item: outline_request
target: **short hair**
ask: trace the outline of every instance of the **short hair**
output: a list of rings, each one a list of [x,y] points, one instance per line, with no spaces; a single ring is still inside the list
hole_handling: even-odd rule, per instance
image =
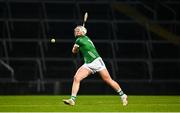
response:
[[[80,29],[81,33],[82,31],[84,36],[87,32],[87,29],[83,26],[80,25],[75,28],[76,30],[77,28]]]

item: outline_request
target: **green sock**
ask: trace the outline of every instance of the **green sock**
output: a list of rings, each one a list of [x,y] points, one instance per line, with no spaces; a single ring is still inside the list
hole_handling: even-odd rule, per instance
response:
[[[71,96],[71,99],[75,101],[76,100],[76,96]]]
[[[120,96],[124,95],[124,92],[121,90],[122,91],[118,92]]]

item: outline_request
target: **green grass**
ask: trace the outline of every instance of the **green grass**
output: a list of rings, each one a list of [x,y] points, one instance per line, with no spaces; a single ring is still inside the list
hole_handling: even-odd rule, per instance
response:
[[[0,111],[3,112],[54,112],[156,112],[180,112],[180,96],[129,96],[128,98],[129,102],[128,106],[122,106],[121,102],[118,96],[111,96],[113,95],[107,96],[84,96],[80,95],[77,99],[77,102],[75,106],[69,106],[65,105],[62,101],[62,99],[70,97],[68,96],[0,96]]]

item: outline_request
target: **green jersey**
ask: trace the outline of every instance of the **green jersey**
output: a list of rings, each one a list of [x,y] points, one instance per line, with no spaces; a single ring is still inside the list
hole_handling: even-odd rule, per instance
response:
[[[79,48],[79,49],[82,54],[84,58],[84,62],[86,63],[90,63],[95,60],[95,59],[99,57],[99,55],[93,43],[89,37],[87,36],[81,36],[77,38],[75,43]]]

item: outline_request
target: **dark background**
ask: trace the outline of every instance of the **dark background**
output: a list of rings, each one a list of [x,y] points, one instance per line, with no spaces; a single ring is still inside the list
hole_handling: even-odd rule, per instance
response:
[[[71,86],[74,74],[78,68],[83,62],[79,54],[73,58],[71,50],[75,40],[73,34],[73,30],[77,25],[82,24],[83,16],[85,12],[89,12],[89,17],[85,27],[89,30],[87,34],[93,41],[98,51],[105,62],[110,73],[113,79],[119,82],[122,88],[127,94],[148,95],[180,95],[180,31],[180,0],[0,0],[0,94],[4,95],[19,94],[70,94],[71,90]],[[110,87],[103,82],[97,74],[90,76],[82,81],[79,94],[117,94]],[[56,43],[50,43],[51,38],[56,38]]]

